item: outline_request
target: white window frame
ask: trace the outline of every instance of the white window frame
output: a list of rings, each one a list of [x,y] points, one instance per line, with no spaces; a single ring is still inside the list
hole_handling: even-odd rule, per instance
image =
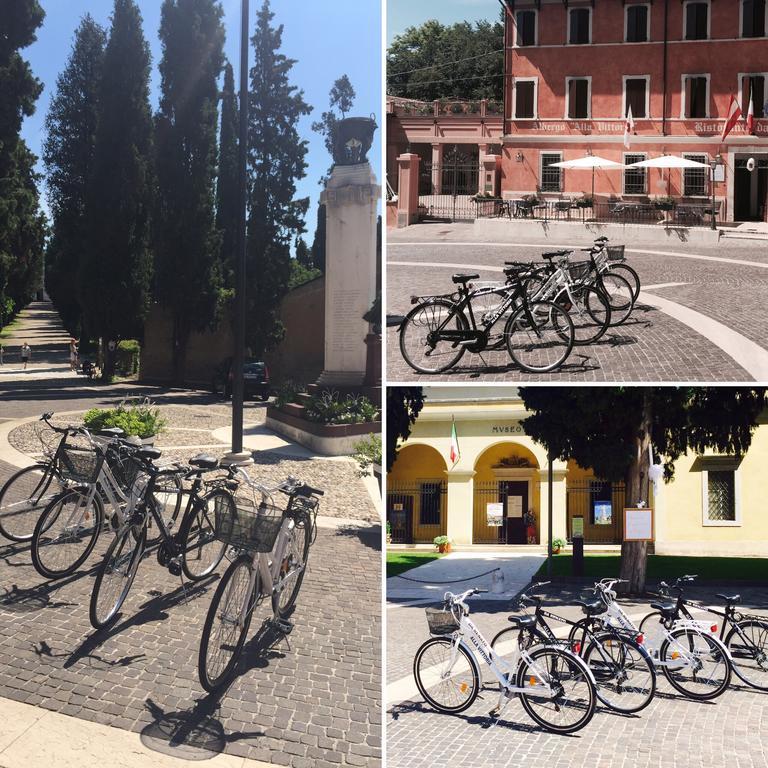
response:
[[[690,42],[687,37],[687,6],[693,3],[705,3],[707,6],[707,37],[704,39],[711,40],[711,25],[712,13],[711,0],[683,0],[682,35],[681,40],[685,42]]]
[[[564,119],[572,121],[585,120],[592,120],[592,75],[586,75],[584,76],[567,76],[565,80],[565,106]],[[588,84],[588,93],[587,116],[583,118],[569,118],[570,104],[569,83],[574,80],[586,80]]]
[[[695,198],[709,199],[711,194],[711,172],[701,168],[705,175],[705,191],[703,195],[685,195],[685,169],[681,169],[680,184],[679,188],[682,192],[683,196]],[[699,152],[683,152],[681,156],[685,159],[694,159],[698,160],[702,156],[706,158],[705,162],[709,163],[710,155],[708,152],[703,151]]]
[[[702,526],[707,527],[742,527],[740,468],[740,461],[737,457],[704,456],[700,458],[703,467],[701,471],[702,479]],[[732,471],[734,475],[734,520],[710,520],[708,516],[709,512],[708,503],[708,476],[710,471]]]
[[[539,45],[539,10],[536,8],[519,8],[515,10],[514,23],[514,29],[513,48],[527,48],[534,47]],[[533,12],[535,16],[534,29],[534,42],[532,46],[519,46],[517,43],[517,13],[522,12],[522,11],[529,12]]]
[[[711,106],[711,74],[707,73],[686,73],[681,75],[681,109],[680,118],[684,120],[688,120],[709,119]],[[686,78],[695,78],[699,78],[703,77],[706,81],[706,115],[702,118],[694,118],[686,116]]]
[[[744,73],[739,73],[737,81],[737,89],[736,91],[743,114],[746,120],[749,102],[742,104],[740,100],[743,92],[743,79],[746,77],[762,76],[764,79],[764,99],[768,102],[768,72],[748,72]],[[764,119],[768,118],[767,114],[765,118],[755,118],[758,119]],[[768,1],[765,6],[768,10]],[[753,38],[758,40],[763,38]]]
[[[538,76],[534,77],[515,77],[514,80],[512,92],[512,120],[538,120]],[[533,113],[533,117],[529,118],[524,118],[516,117],[517,87],[518,82],[534,82]]]
[[[752,39],[757,40],[766,39],[768,36],[768,2],[765,3],[764,14],[765,12],[765,25],[764,30],[765,34],[761,37],[754,37],[744,38],[743,17],[743,7],[745,0],[740,0],[739,5],[739,38],[744,39]]]
[[[543,163],[543,158],[544,154],[551,155],[558,155],[559,159],[557,162],[562,162],[563,158],[563,152],[555,150],[539,150],[539,185],[542,194],[553,194],[562,193],[564,186],[564,169],[560,168],[559,173],[560,183],[558,192],[543,189],[543,172],[544,168]]]
[[[625,5],[624,22],[624,41],[633,45],[636,41],[628,41],[628,16],[629,8],[640,6],[645,6],[647,10],[646,19],[646,42],[651,42],[651,19],[652,7],[651,3],[630,3]]]
[[[593,41],[593,8],[590,6],[571,6],[567,8],[566,23],[567,21],[566,34],[566,45],[578,47],[586,45],[591,45]],[[587,43],[570,43],[570,26],[571,12],[577,10],[587,10],[589,15],[589,26],[588,39]]]
[[[639,119],[651,119],[650,110],[650,75],[622,75],[622,110],[621,119],[625,119],[627,115],[627,93],[626,84],[628,79],[637,80],[645,80],[645,115]],[[638,119],[637,115],[633,115],[633,119]]]
[[[648,196],[649,180],[648,168],[642,170],[644,170],[645,183],[643,192],[635,192],[629,193],[625,191],[625,187],[626,177],[625,173],[626,169],[622,170],[622,195],[629,196]],[[628,151],[622,153],[622,162],[625,166],[627,163],[627,157],[632,156],[642,155],[643,161],[648,159],[647,153],[638,151]]]

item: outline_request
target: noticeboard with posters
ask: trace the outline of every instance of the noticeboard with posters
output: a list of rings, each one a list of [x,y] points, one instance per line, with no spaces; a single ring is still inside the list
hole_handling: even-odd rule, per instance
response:
[[[654,513],[652,508],[646,507],[639,508],[626,508],[624,511],[624,529],[623,541],[654,541]]]

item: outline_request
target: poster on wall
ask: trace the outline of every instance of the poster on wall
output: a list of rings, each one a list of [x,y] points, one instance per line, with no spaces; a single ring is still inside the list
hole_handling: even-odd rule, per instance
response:
[[[490,527],[499,527],[502,525],[503,515],[503,503],[487,503],[487,525]]]
[[[507,518],[522,518],[523,514],[523,496],[507,496]]]
[[[612,501],[602,501],[596,500],[593,507],[594,511],[594,525],[612,525]]]
[[[654,541],[654,517],[652,508],[629,508],[624,510],[624,541]]]
[[[579,537],[583,538],[584,534],[584,520],[583,516],[573,516],[571,523],[571,532],[572,538]]]

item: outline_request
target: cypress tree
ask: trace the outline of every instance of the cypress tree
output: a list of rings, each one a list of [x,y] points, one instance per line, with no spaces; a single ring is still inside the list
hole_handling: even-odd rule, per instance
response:
[[[47,173],[48,196],[53,217],[52,237],[47,250],[46,269],[46,287],[67,329],[74,335],[81,335],[81,313],[78,283],[81,259],[85,250],[85,218],[87,187],[92,171],[98,114],[98,102],[106,40],[106,32],[87,13],[76,30],[74,44],[67,64],[57,81],[56,91],[46,118],[46,136],[43,155]]]
[[[83,311],[89,331],[106,342],[140,335],[149,306],[152,271],[152,254],[150,248],[150,217],[152,205],[152,121],[149,100],[150,52],[143,34],[141,14],[134,0],[115,0],[110,34],[104,57],[92,175],[88,190],[86,211],[87,245],[80,271]],[[104,379],[110,380],[114,369],[114,357],[105,345]]]
[[[324,274],[325,272],[326,250],[326,206],[318,202],[316,227],[312,246],[311,250],[313,266]]]
[[[171,314],[173,321],[173,375],[175,383],[184,383],[187,342],[192,331],[201,331],[215,320],[221,280],[219,259],[221,244],[216,225],[215,197],[219,79],[223,63],[224,34],[221,5],[214,0],[164,0],[160,32],[163,49],[161,65],[162,95],[156,122],[156,143],[158,199],[156,223],[156,297]]]
[[[273,16],[269,1],[265,1],[258,14],[256,32],[252,40],[255,50],[255,63],[250,73],[251,79],[249,121],[249,209],[247,243],[247,274],[256,276],[255,290],[249,286],[247,312],[247,342],[253,354],[260,357],[282,339],[284,329],[277,316],[278,308],[287,290],[291,271],[290,245],[294,238],[304,230],[304,219],[308,206],[308,199],[295,200],[296,182],[305,176],[308,143],[299,137],[297,125],[301,117],[311,112],[311,107],[305,103],[303,93],[288,81],[294,62],[280,52],[283,27],[271,27]]]
[[[227,63],[225,69],[224,84],[222,93],[220,138],[219,147],[219,164],[217,186],[217,218],[216,223],[222,237],[221,257],[224,286],[228,289],[232,289],[234,285],[238,215],[238,135],[239,113],[235,89],[233,70],[231,64]]]
[[[19,135],[23,119],[34,114],[36,100],[42,91],[42,85],[34,76],[20,52],[36,40],[36,31],[43,21],[44,13],[37,0],[4,0],[0,25],[0,148],[0,327],[30,300],[39,283],[42,266],[42,250],[45,232],[45,221],[39,209],[38,177],[33,170],[36,159]]]

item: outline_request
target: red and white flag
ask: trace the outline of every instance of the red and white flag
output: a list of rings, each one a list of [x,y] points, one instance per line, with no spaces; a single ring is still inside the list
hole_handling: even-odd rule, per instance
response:
[[[728,134],[729,134],[738,121],[742,114],[741,109],[734,95],[731,95],[726,122],[723,128],[722,134],[720,138],[720,142],[723,143]]]
[[[632,116],[631,105],[628,109],[625,124],[623,142],[625,147],[628,149],[630,148],[630,136],[635,133],[635,124]]]
[[[455,421],[452,417],[451,439],[450,454],[450,459],[453,466],[460,458],[460,452],[456,428],[455,425]]]
[[[746,120],[746,128],[749,135],[753,134],[754,126],[754,112],[753,97],[750,91],[750,98]]]

